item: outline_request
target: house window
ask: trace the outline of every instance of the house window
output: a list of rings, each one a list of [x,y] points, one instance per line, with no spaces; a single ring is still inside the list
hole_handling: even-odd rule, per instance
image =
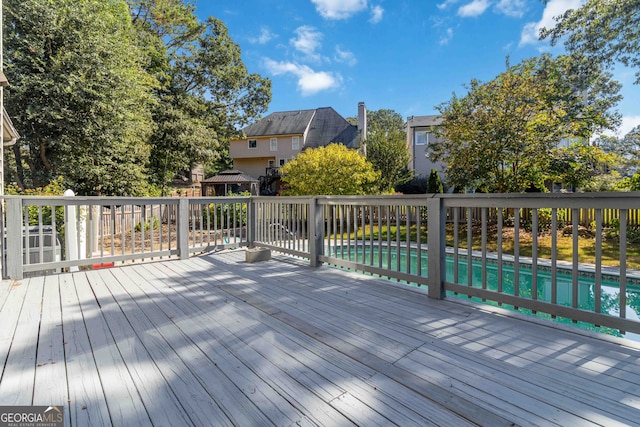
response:
[[[279,159],[279,166],[281,167],[285,165],[286,161],[286,159]]]
[[[416,130],[415,132],[414,130],[414,144],[417,145],[427,145],[429,141],[429,137],[430,133],[429,131],[420,131]]]
[[[257,147],[257,140],[248,140],[248,148],[251,149],[256,149]]]
[[[270,138],[270,151],[277,151],[277,138]]]
[[[296,137],[292,137],[292,150],[299,150],[299,137],[295,136]]]

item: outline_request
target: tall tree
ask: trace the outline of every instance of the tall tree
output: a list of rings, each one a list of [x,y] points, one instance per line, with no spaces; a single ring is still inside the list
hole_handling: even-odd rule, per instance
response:
[[[616,159],[612,163],[613,167],[623,176],[630,176],[637,172],[640,168],[640,126],[637,126],[628,133],[624,137],[620,138],[613,136],[602,135],[594,140],[593,144],[601,149],[606,153],[611,154]]]
[[[627,66],[640,68],[640,6],[637,0],[588,0],[583,6],[577,9],[570,9],[556,19],[557,23],[555,27],[542,30],[541,37],[551,39],[552,45],[563,40],[567,50],[581,60],[611,65],[618,61]],[[636,73],[636,84],[640,84],[640,69]]]
[[[391,191],[397,186],[407,182],[413,177],[412,172],[408,170],[410,155],[406,141],[406,125],[402,115],[392,110],[382,109],[369,112],[367,119],[367,158],[380,173],[380,186],[383,191]]]
[[[461,98],[454,95],[451,100],[437,107],[443,117],[441,132],[443,137],[429,145],[434,158],[447,164],[447,176],[451,184],[459,188],[470,187],[492,192],[521,192],[532,188],[543,189],[544,173],[548,160],[548,153],[563,139],[588,139],[595,130],[614,127],[620,118],[611,108],[619,101],[619,84],[595,65],[578,68],[566,57],[553,58],[544,54],[510,67],[492,81],[485,83],[473,80],[469,86],[469,93]]]
[[[154,82],[143,69],[140,53],[126,5],[120,1],[90,0],[5,0],[5,26],[6,73],[11,83],[8,95],[11,100],[7,107],[23,137],[14,151],[17,165],[28,164],[29,177],[21,176],[19,181],[35,186],[43,186],[59,175],[79,194],[137,195],[145,192],[146,169],[149,153],[148,138],[152,131],[150,108],[153,103],[151,92]]]
[[[614,160],[614,155],[607,153],[599,147],[581,143],[574,143],[567,147],[559,147],[552,149],[548,155],[548,166],[545,170],[545,176],[548,181],[562,183],[564,186],[573,188],[574,191],[590,183],[593,178],[604,173],[608,167]]]
[[[160,102],[154,113],[154,118],[158,125],[152,138],[151,167],[154,181],[163,184],[178,172],[187,170],[199,163],[209,163],[224,159],[230,138],[237,135],[237,130],[265,112],[271,97],[271,84],[269,80],[258,75],[249,73],[241,59],[239,46],[233,42],[224,23],[212,17],[200,23],[194,13],[194,6],[182,0],[128,0],[133,21],[141,34],[141,40],[155,40],[148,49],[150,63],[148,69],[154,72],[161,84],[157,95]]]
[[[355,150],[349,149],[342,144],[329,144],[328,146],[308,149],[303,151],[281,168],[282,180],[285,186],[285,195],[360,195],[377,193],[380,172],[374,170],[373,165]]]

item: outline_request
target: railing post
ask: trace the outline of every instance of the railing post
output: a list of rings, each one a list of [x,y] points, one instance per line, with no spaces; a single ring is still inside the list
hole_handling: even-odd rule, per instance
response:
[[[324,213],[322,207],[318,205],[317,198],[313,197],[309,202],[309,216],[310,222],[309,226],[310,230],[309,237],[309,241],[310,263],[312,267],[317,267],[320,265],[319,256],[323,254],[324,244]]]
[[[78,233],[76,207],[72,202],[70,205],[64,205],[65,239],[65,248],[66,260],[79,260]],[[64,192],[64,197],[72,198],[76,196],[72,190],[69,189]],[[75,272],[80,270],[77,266],[73,266],[68,268],[70,272]],[[53,211],[56,208],[52,208]]]
[[[19,280],[23,279],[23,227],[22,220],[23,216],[22,209],[22,199],[18,198],[9,198],[5,200],[7,204],[6,217],[6,248],[7,274],[10,279]],[[28,228],[24,228],[24,232],[28,232]]]
[[[177,222],[177,241],[179,257],[181,259],[189,259],[189,198],[180,198],[179,200]]]
[[[254,247],[256,227],[256,209],[255,205],[254,196],[250,196],[247,202],[247,216],[246,220],[247,232],[247,244],[250,249]]]
[[[428,297],[436,299],[440,299],[444,298],[444,280],[446,277],[446,236],[445,232],[446,220],[445,210],[442,206],[442,200],[439,196],[435,196],[427,200],[427,209],[428,219],[427,223],[428,229],[428,247],[427,251],[428,255]]]

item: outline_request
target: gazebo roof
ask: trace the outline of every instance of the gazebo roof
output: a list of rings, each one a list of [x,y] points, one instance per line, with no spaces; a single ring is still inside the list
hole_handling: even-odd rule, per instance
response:
[[[231,170],[226,170],[219,173],[219,174],[201,181],[202,183],[225,184],[233,183],[236,184],[244,183],[259,182],[259,180],[243,173],[244,172],[237,170],[233,169]]]

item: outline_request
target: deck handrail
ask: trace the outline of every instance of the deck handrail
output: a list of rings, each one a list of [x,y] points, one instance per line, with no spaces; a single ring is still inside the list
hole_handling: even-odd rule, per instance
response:
[[[6,196],[3,276],[18,280],[28,274],[108,265],[132,261],[170,257],[185,258],[193,254],[230,247],[260,246],[308,259],[312,266],[327,264],[377,275],[427,288],[430,297],[438,299],[455,294],[517,308],[640,334],[640,321],[634,318],[630,310],[640,311],[636,290],[640,285],[640,272],[627,268],[627,250],[640,241],[640,228],[633,219],[640,213],[640,192],[624,193],[526,194],[461,194],[366,196],[269,197],[261,196],[170,198]],[[78,242],[84,245],[79,259],[69,259],[62,234],[66,233],[64,209],[74,209],[78,218]],[[593,245],[587,260],[581,258],[579,233],[589,233]],[[558,239],[570,240],[570,251],[565,260],[560,260]],[[616,253],[616,258],[605,263],[603,247]],[[617,283],[618,290],[614,295],[605,285],[607,281]],[[585,286],[580,275],[589,275],[593,283]],[[585,228],[584,218],[593,219]],[[612,314],[606,310],[612,307],[618,311]]]

